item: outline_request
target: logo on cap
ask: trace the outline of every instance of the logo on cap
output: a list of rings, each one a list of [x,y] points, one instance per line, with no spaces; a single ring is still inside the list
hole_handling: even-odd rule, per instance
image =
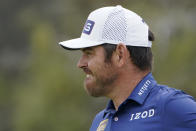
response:
[[[88,20],[87,20],[84,27],[83,32],[84,33],[90,35],[91,32],[95,23],[94,21]]]

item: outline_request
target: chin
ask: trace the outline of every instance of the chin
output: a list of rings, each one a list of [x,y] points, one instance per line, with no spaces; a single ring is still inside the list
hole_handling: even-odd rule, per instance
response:
[[[102,93],[97,89],[96,88],[97,86],[90,85],[92,86],[88,85],[85,84],[85,89],[88,94],[89,95],[95,97],[101,97],[102,95]],[[99,87],[98,86],[98,88],[99,88]]]

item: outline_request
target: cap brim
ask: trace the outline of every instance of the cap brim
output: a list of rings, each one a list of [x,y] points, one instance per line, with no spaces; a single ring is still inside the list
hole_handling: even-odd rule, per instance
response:
[[[85,39],[79,38],[75,38],[77,39],[73,39],[66,41],[60,42],[59,45],[61,45],[64,49],[71,50],[78,50],[84,48],[95,46],[103,44],[102,42],[93,41]]]

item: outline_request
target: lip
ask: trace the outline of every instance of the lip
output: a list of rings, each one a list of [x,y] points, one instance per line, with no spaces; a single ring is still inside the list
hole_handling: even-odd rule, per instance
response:
[[[91,74],[93,73],[87,68],[83,68],[83,70],[85,73],[90,75]]]
[[[86,75],[85,81],[87,82],[88,81],[92,79],[93,77],[92,72],[86,67],[84,67],[82,68],[84,72]]]

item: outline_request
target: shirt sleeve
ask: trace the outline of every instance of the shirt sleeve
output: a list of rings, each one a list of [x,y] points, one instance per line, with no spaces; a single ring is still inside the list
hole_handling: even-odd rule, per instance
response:
[[[196,131],[196,101],[191,96],[181,93],[177,93],[169,97],[165,104],[164,111],[164,131]]]

